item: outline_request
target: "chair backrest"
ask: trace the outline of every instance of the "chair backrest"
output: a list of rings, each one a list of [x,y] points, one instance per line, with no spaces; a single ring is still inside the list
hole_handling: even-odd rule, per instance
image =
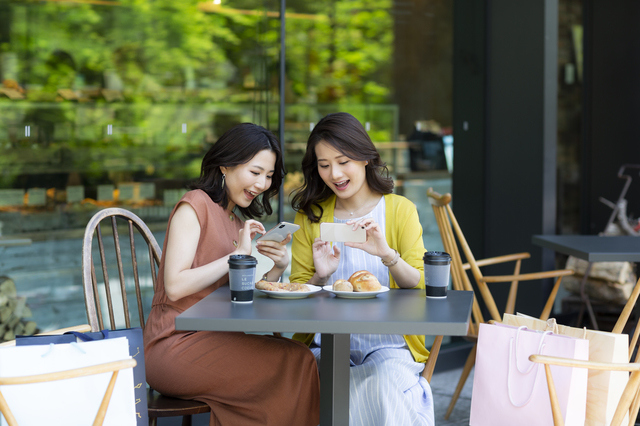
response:
[[[611,332],[614,333],[623,334],[625,329],[633,311],[637,309],[636,303],[640,295],[640,279],[638,279],[631,294]],[[640,330],[639,324],[635,324],[634,332],[629,345],[629,361],[631,361],[634,352],[637,348]],[[640,362],[640,351],[638,351],[634,362]]]
[[[157,274],[162,254],[162,250],[147,225],[134,213],[122,208],[107,208],[96,213],[88,223],[85,230],[82,253],[83,283],[87,316],[92,331],[99,331],[105,328],[105,323],[108,318],[109,329],[115,329],[123,326],[127,328],[131,327],[132,310],[127,298],[127,287],[134,290],[138,313],[139,327],[145,328],[144,302],[145,289],[152,297],[157,285]],[[202,402],[166,397],[150,390],[147,399],[150,424],[157,424],[157,417],[166,417],[183,416],[182,424],[191,424],[191,415],[210,412],[209,406]],[[140,250],[148,262],[149,272],[146,276],[139,274],[139,265],[135,242],[137,234],[142,238],[147,251]],[[108,219],[108,227],[113,237],[113,249],[107,256],[107,240],[103,238],[101,222]],[[115,274],[109,274],[109,270],[117,272],[118,289],[116,294],[122,301],[121,310],[112,294],[110,281]],[[120,232],[127,235],[128,243],[121,247]],[[96,265],[102,270],[100,283],[96,274]],[[118,229],[118,219],[122,224],[126,223],[126,231]],[[123,262],[124,254],[130,255],[130,262]],[[107,305],[107,312],[103,314],[102,301]],[[100,257],[94,259],[95,247]],[[95,239],[97,247],[92,244]],[[150,277],[152,286],[148,285]],[[118,320],[125,323],[119,325]]]
[[[118,373],[122,369],[132,368],[138,363],[133,359],[122,360],[69,370],[52,373],[14,377],[0,377],[0,385],[4,386],[13,385],[20,385],[47,382],[112,372],[111,378],[105,392],[94,421],[93,426],[102,425],[106,414],[107,410],[115,385]],[[0,390],[0,411],[4,416],[9,426],[18,426],[17,420],[10,409],[6,400]],[[93,389],[97,392],[99,390]]]
[[[153,290],[155,290],[157,281],[157,269],[159,265],[161,256],[161,249],[152,233],[144,222],[135,214],[125,209],[119,208],[107,208],[96,213],[87,224],[84,236],[82,254],[83,282],[85,301],[87,316],[92,331],[99,331],[106,328],[114,329],[118,328],[117,321],[124,321],[124,328],[131,328],[130,305],[127,296],[127,283],[135,292],[140,326],[144,329],[145,321],[143,305],[143,295],[136,251],[135,240],[136,233],[141,236],[147,247],[150,274]],[[103,237],[101,224],[102,220],[108,220],[113,238],[113,255],[107,255],[107,250],[110,245]],[[117,271],[119,294],[122,304],[122,309],[117,305],[112,293],[111,284],[115,274],[108,274],[111,269]],[[124,224],[123,219],[127,226],[128,243],[126,247],[122,247],[118,225],[118,219]],[[130,252],[131,264],[123,262],[123,252]],[[94,260],[94,233],[100,260]],[[101,301],[100,294],[104,295],[107,311],[105,315]],[[96,274],[96,263],[102,271],[100,283]],[[108,316],[109,327],[105,326],[104,315]]]
[[[501,321],[501,317],[494,300],[486,283],[482,281],[482,273],[474,257],[451,208],[452,197],[449,193],[441,195],[429,188],[427,192],[429,201],[432,206],[443,244],[444,250],[452,256],[451,269],[452,285],[455,290],[474,291],[466,271],[470,268],[479,290],[493,320]],[[480,323],[485,321],[474,292],[472,312],[472,323],[470,327],[470,334],[476,334]],[[466,265],[462,260],[466,258]]]
[[[629,425],[636,424],[636,419],[640,410],[640,353],[637,349],[640,328],[636,323],[634,334],[630,342],[628,356],[629,364],[577,360],[569,358],[563,358],[540,355],[531,355],[529,359],[534,362],[543,363],[545,367],[552,411],[555,426],[563,426],[564,422],[550,366],[577,367],[603,371],[626,371],[630,373],[629,379],[622,393],[610,424],[612,426],[622,425],[626,416],[629,416]],[[636,284],[611,333],[623,333],[640,295],[640,278]],[[635,359],[632,360],[634,352],[636,353]],[[599,399],[596,403],[602,403]]]
[[[640,372],[630,371],[631,375],[628,383],[619,402],[620,409],[619,417],[621,417],[623,412],[628,411],[631,420],[630,424],[634,424],[640,410],[640,389],[638,389],[638,380],[640,380]],[[638,279],[611,333],[624,333],[632,313],[637,308],[636,304],[640,295],[640,279]],[[640,364],[640,351],[638,347],[640,331],[640,325],[637,321],[634,328],[634,332],[630,339],[628,357],[630,363]],[[635,385],[631,383],[635,379]],[[634,359],[634,353],[636,354]]]

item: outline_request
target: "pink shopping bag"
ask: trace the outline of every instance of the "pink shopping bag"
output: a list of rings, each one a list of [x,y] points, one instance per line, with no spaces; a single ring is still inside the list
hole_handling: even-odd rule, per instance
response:
[[[548,389],[543,365],[530,362],[528,359],[531,354],[539,354],[584,360],[588,360],[589,346],[588,340],[538,331],[530,330],[525,327],[516,327],[499,324],[481,324],[479,330],[470,416],[470,426],[551,426],[553,422]],[[551,368],[558,395],[559,402],[566,426],[583,426],[585,421],[588,369],[551,366]]]

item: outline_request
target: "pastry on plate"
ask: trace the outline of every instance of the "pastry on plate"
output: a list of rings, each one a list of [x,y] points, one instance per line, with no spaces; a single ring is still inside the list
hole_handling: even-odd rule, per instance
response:
[[[365,270],[361,270],[356,272],[349,277],[348,281],[353,285],[353,291],[358,292],[363,292],[378,291],[381,289],[381,285],[377,278],[370,272]]]
[[[261,290],[269,291],[286,292],[309,292],[310,290],[306,284],[292,283],[271,282],[264,280],[259,280],[255,285],[256,289]]]

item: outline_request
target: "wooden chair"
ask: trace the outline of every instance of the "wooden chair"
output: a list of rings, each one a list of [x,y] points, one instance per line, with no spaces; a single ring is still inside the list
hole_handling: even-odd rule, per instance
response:
[[[429,188],[426,194],[433,209],[445,251],[452,256],[451,269],[452,285],[454,290],[474,290],[467,272],[470,270],[481,297],[490,315],[489,321],[501,322],[502,317],[489,288],[488,283],[511,282],[510,289],[504,313],[514,313],[519,281],[539,280],[549,278],[557,278],[539,318],[545,320],[549,317],[563,276],[572,275],[573,270],[560,270],[520,274],[522,260],[529,258],[530,254],[526,252],[506,255],[480,260],[476,260],[453,213],[450,205],[452,198],[450,194],[441,195]],[[449,418],[465,383],[475,363],[476,346],[475,344],[466,361],[459,381],[445,415],[445,419]],[[479,325],[485,321],[475,294],[472,309],[472,318],[467,339],[477,343],[477,336]],[[508,262],[515,262],[513,275],[499,276],[484,276],[480,269],[485,266],[500,264]]]
[[[552,365],[610,371],[630,371],[629,380],[622,394],[611,422],[611,426],[620,426],[627,414],[629,415],[629,426],[634,426],[640,407],[640,351],[637,351],[640,328],[636,323],[634,334],[630,340],[629,353],[629,363],[625,364],[605,363],[539,355],[530,356],[530,361],[544,364],[550,398],[553,417],[555,426],[564,426],[564,422],[560,408],[550,366]],[[640,291],[640,279],[639,279],[611,333],[622,333],[637,302]],[[634,361],[631,362],[634,352],[637,352]]]
[[[94,426],[102,425],[104,420],[117,378],[118,372],[123,369],[132,368],[137,364],[136,359],[127,359],[91,366],[51,373],[25,376],[11,377],[0,377],[0,386],[40,383],[67,379],[112,372],[112,375],[93,423]],[[9,407],[0,390],[0,411],[4,416],[9,426],[18,426],[16,419]]]
[[[125,265],[123,261],[117,218],[124,219],[127,225],[128,242],[131,258],[131,267],[127,267],[127,271],[131,271],[132,277],[129,281],[135,291],[139,326],[144,329],[145,321],[143,298],[135,246],[135,229],[147,245],[149,259],[150,277],[155,292],[157,277],[157,270],[161,257],[161,249],[151,231],[139,217],[126,209],[118,208],[107,208],[96,213],[87,224],[84,235],[82,255],[83,281],[87,317],[92,331],[99,331],[106,328],[99,296],[99,287],[96,275],[93,254],[93,242],[95,233],[99,255],[99,266],[102,270],[103,282],[99,285],[104,289],[107,311],[103,314],[108,317],[110,329],[117,329],[116,321],[124,321],[124,327],[130,328],[132,315],[127,297],[125,281]],[[169,417],[182,416],[182,426],[191,426],[192,415],[210,412],[210,407],[202,402],[164,396],[150,388],[148,395],[148,405],[149,425],[156,426],[158,417]],[[107,257],[106,243],[103,239],[101,225],[102,220],[108,220],[113,238],[119,290],[122,306],[115,306],[111,286],[104,283],[110,283],[109,267],[113,260]]]
[[[426,362],[425,367],[421,375],[430,383],[433,374],[443,338],[443,336],[436,336],[436,337],[430,351],[429,357]]]

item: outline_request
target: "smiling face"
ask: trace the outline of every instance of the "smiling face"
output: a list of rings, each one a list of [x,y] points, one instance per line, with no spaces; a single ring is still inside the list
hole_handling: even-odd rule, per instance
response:
[[[354,160],[346,156],[327,143],[323,141],[316,145],[315,150],[317,161],[318,172],[321,178],[330,189],[341,199],[348,199],[355,195],[363,189],[369,190],[366,178],[365,161]]]
[[[272,183],[272,179],[275,169],[276,154],[273,151],[267,150],[260,151],[246,163],[231,167],[221,167],[220,169],[225,176],[225,187],[229,201],[228,210],[232,210],[237,205],[244,208],[248,207],[255,198],[270,187]]]

